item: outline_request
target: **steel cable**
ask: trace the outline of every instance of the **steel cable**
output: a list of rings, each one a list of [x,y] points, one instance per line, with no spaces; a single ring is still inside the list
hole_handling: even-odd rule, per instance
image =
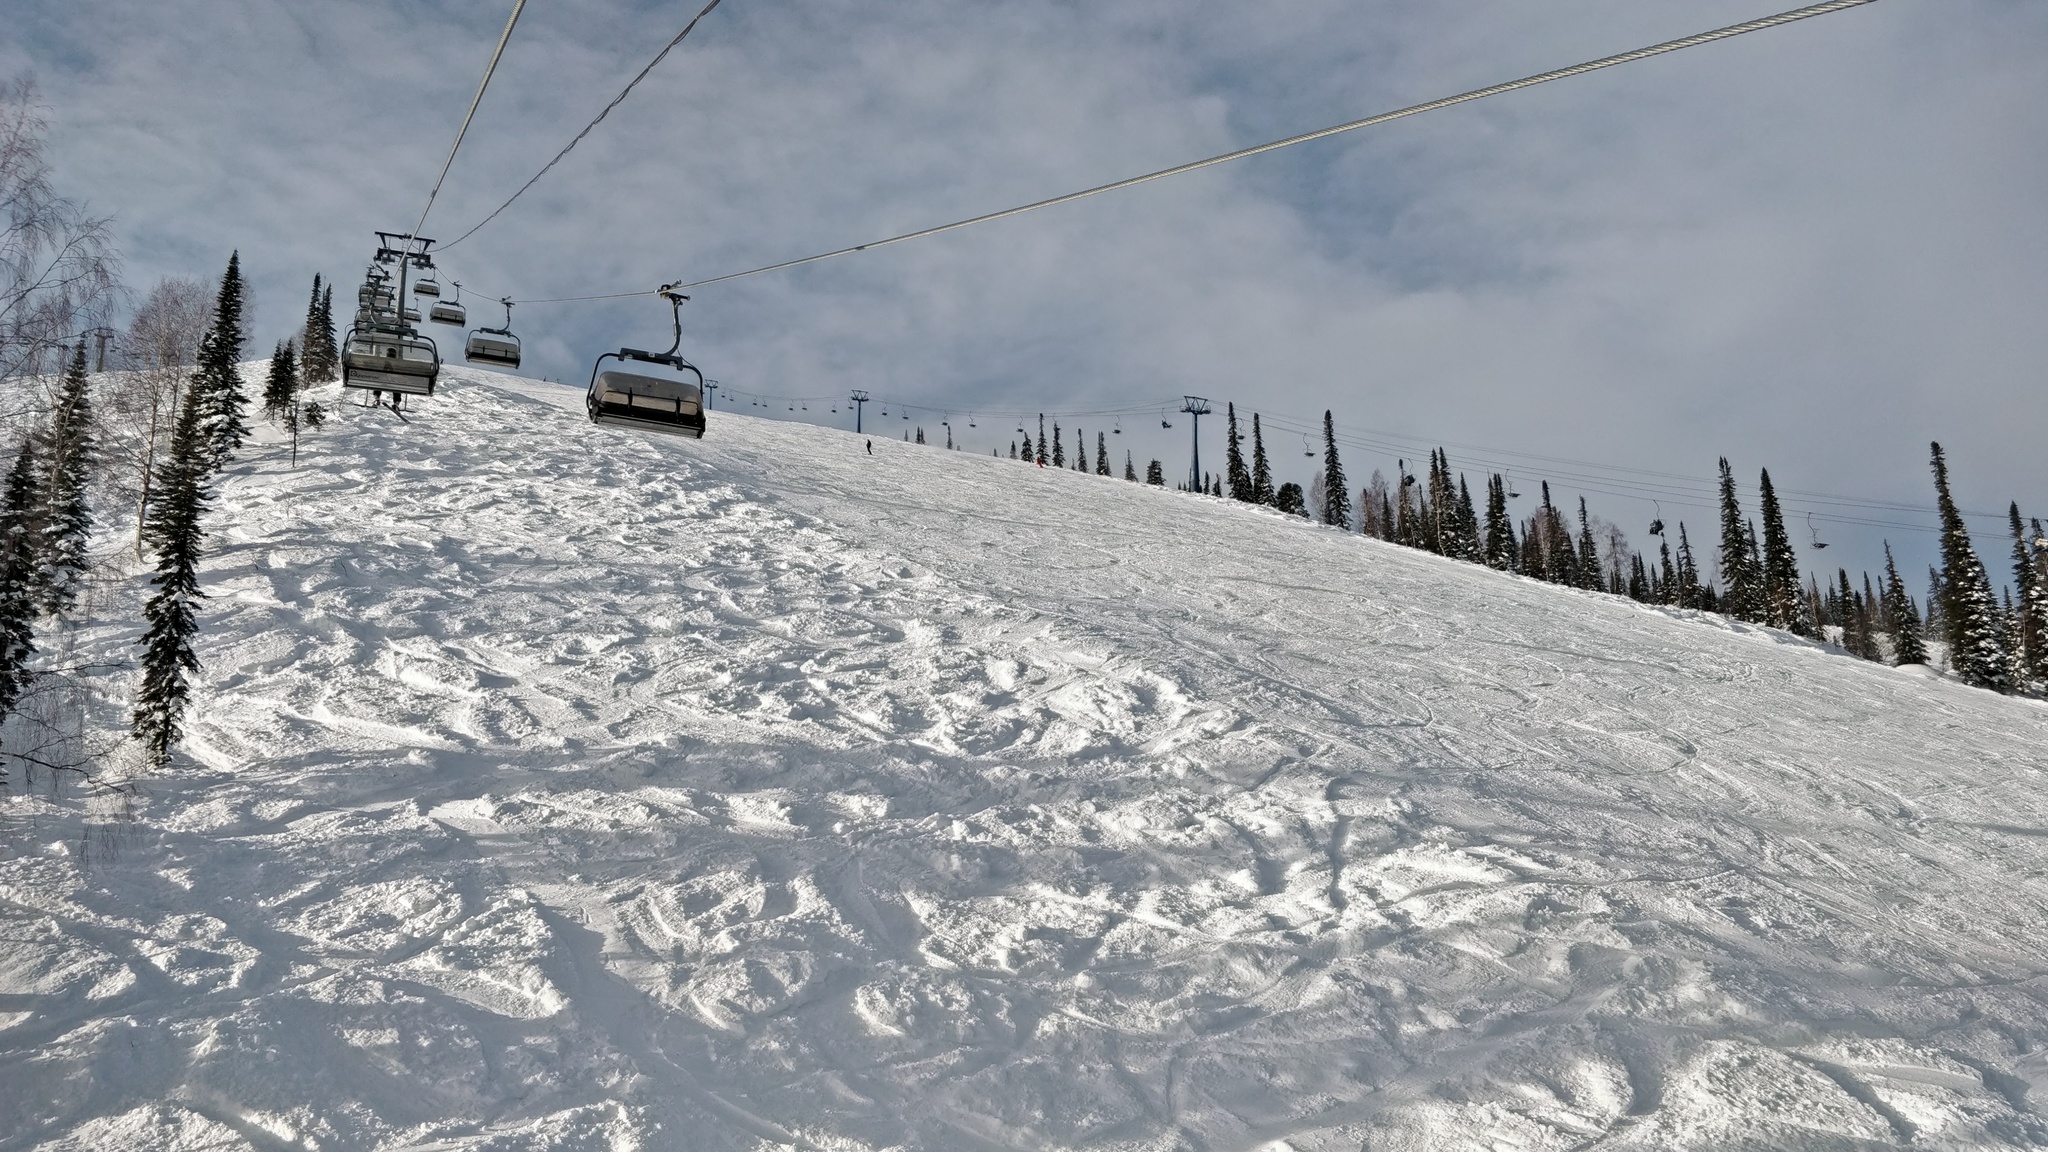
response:
[[[494,51],[442,170],[436,180],[425,207],[413,232],[414,237],[421,234],[428,216],[455,158],[522,11],[526,0],[515,0],[513,9]]]
[[[440,249],[444,251],[462,242],[491,222],[565,157],[614,109],[622,103],[639,83],[676,47],[684,40],[702,19],[718,6],[721,0],[710,0],[684,27],[625,87],[613,100],[538,172],[480,222]]]

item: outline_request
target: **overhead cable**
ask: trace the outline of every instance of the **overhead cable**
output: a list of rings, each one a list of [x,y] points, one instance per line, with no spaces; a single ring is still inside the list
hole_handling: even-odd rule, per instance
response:
[[[425,222],[463,140],[527,0],[515,0],[511,14],[492,55],[453,145],[413,232],[415,236],[422,234]]]
[[[467,239],[493,220],[556,165],[614,109],[621,104],[639,83],[676,47],[687,37],[701,19],[717,7],[721,0],[710,0],[625,87],[613,100],[538,172],[480,222],[441,248],[445,250]]]
[[[1313,131],[1023,205],[820,254],[678,285],[682,289],[704,286],[798,266],[977,225],[1230,162],[1428,112],[1754,32],[1860,6],[1875,0],[1829,0],[1807,7],[1500,84]],[[648,293],[622,293],[599,296],[562,298],[556,302],[621,298]]]
[[[813,263],[993,221],[1214,166],[1427,112],[1587,73],[1867,4],[1875,0],[1830,0],[1818,4],[1743,23],[1385,113],[999,211],[814,255],[696,281],[671,285],[679,289],[696,288]],[[590,295],[532,299],[525,303],[569,303],[602,301],[657,294],[653,289]]]

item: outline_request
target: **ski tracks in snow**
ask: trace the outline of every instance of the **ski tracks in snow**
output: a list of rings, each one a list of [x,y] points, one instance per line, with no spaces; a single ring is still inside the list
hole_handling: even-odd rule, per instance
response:
[[[154,781],[119,854],[85,865],[57,838],[0,863],[8,953],[0,975],[0,1147],[761,1148],[2023,1147],[2040,1144],[2043,811],[2040,707],[1905,677],[1755,631],[1489,574],[1226,503],[940,450],[719,414],[703,443],[590,428],[570,391],[458,370],[408,425],[359,409],[311,442],[296,472],[259,447],[225,485],[192,740],[207,759]]]

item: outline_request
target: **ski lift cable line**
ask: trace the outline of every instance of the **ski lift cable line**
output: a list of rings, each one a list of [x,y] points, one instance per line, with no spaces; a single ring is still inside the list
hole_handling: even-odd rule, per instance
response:
[[[618,106],[627,98],[637,85],[647,77],[693,30],[702,19],[718,6],[721,0],[710,0],[617,95],[566,145],[531,178],[486,217],[454,240],[442,246],[442,250],[454,247],[483,228],[509,207],[563,159]],[[555,301],[522,301],[526,303],[559,302]]]
[[[515,0],[510,16],[490,59],[479,85],[442,169],[436,180],[413,232],[415,236],[423,234],[424,225],[470,125],[524,7],[526,0]]]
[[[1875,0],[1828,0],[1822,3],[1443,98],[1132,177],[990,213],[811,256],[676,285],[680,289],[696,288],[795,267],[994,221],[1215,166],[1440,109],[1466,103],[1787,24],[1868,4]],[[554,303],[615,299],[650,294],[644,291],[532,301]]]

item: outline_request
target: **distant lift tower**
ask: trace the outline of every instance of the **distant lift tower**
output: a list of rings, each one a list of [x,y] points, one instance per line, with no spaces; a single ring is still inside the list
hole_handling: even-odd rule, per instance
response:
[[[861,389],[853,389],[850,398],[856,407],[856,434],[863,433],[864,404],[870,399],[868,393]]]
[[[1180,411],[1192,416],[1193,434],[1193,445],[1190,477],[1187,490],[1194,492],[1207,492],[1201,485],[1202,474],[1199,464],[1199,418],[1203,415],[1210,414],[1212,410],[1206,398],[1193,396],[1184,396],[1184,407]]]

